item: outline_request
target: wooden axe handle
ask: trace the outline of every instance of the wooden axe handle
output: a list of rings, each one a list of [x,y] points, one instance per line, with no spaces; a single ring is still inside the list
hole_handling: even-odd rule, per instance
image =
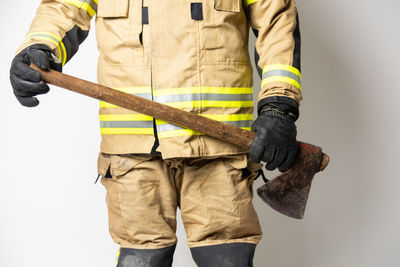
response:
[[[40,72],[44,81],[50,84],[63,88],[103,101],[165,121],[188,128],[231,143],[247,148],[250,146],[255,136],[254,132],[247,131],[237,127],[226,124],[201,116],[162,104],[140,97],[126,93],[98,84],[94,83],[52,70],[48,71],[43,71],[33,64],[30,66]],[[321,166],[321,171],[327,166]]]

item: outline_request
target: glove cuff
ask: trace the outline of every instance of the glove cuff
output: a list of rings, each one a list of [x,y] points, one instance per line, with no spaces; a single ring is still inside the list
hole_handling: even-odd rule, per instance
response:
[[[265,108],[270,109],[272,109],[282,113],[290,116],[295,121],[298,119],[299,115],[299,110],[297,102],[293,99],[288,97],[276,96],[271,96],[273,97],[268,97],[263,99],[259,101],[257,111],[258,109],[258,116]]]
[[[26,50],[28,50],[32,49],[44,51],[47,55],[49,59],[50,63],[50,68],[60,72],[62,72],[62,64],[60,60],[56,57],[54,51],[50,49],[47,45],[39,43],[38,43],[27,47]]]

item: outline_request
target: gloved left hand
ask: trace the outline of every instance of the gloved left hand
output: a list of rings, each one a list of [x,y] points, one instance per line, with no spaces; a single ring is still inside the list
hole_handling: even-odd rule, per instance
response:
[[[258,106],[258,112],[259,114],[252,126],[252,131],[256,132],[256,136],[250,147],[250,157],[252,161],[257,163],[261,160],[266,162],[266,170],[273,170],[277,168],[282,172],[287,171],[295,161],[297,155],[298,145],[296,139],[297,132],[295,122],[298,117],[298,107],[295,100],[285,97],[268,97],[268,98],[261,100]]]
[[[41,73],[31,68],[30,66],[31,62],[43,70],[53,69],[62,72],[62,64],[57,60],[48,46],[44,44],[34,44],[24,49],[13,59],[10,70],[10,80],[16,97],[21,104],[22,105],[28,107],[38,106],[39,102],[35,95],[44,94],[49,91],[49,87],[42,79]]]

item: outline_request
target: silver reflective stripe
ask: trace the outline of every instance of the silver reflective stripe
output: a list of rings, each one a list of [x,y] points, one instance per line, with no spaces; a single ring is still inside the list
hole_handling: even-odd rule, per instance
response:
[[[284,70],[272,70],[265,73],[264,73],[262,78],[263,80],[270,77],[277,76],[281,76],[288,77],[295,80],[299,83],[301,83],[301,78],[297,75],[292,72]]]
[[[160,124],[162,125],[157,125],[157,131],[163,132],[166,131],[179,130],[184,129],[186,128],[177,125],[171,124]],[[220,121],[223,123],[238,127],[251,127],[251,125],[253,121],[251,120],[245,120],[241,121]]]
[[[100,121],[100,127],[103,128],[153,128],[153,121]]]
[[[253,95],[251,94],[209,94],[205,93],[207,94],[187,94],[173,95],[169,95],[155,96],[155,101],[162,103],[180,102],[187,101],[209,101],[207,100],[216,101],[252,101],[253,99]]]
[[[136,94],[131,94],[139,97],[145,98],[149,100],[152,100],[152,96],[151,93],[134,93]]]
[[[182,127],[181,127],[177,125],[171,124],[160,124],[162,125],[157,125],[157,131],[161,132],[168,131],[184,129],[186,128]]]
[[[251,120],[244,120],[240,121],[224,121],[222,122],[233,126],[240,127],[251,127],[253,121]]]

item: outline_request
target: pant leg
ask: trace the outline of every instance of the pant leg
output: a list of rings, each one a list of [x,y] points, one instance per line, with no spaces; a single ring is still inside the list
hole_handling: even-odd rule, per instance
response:
[[[168,169],[160,158],[161,157],[124,155],[112,155],[100,153],[99,158],[99,173],[103,176],[101,180],[106,189],[107,193],[106,201],[107,201],[109,217],[109,229],[113,240],[123,248],[136,249],[161,249],[174,246],[177,240],[175,235],[176,224],[177,195],[174,181],[170,177]],[[107,169],[109,174],[107,178]]]
[[[257,176],[257,172],[253,167],[251,173],[242,171],[248,166],[247,154],[210,159],[198,159],[184,160],[181,167],[180,194],[180,207],[183,221],[187,234],[189,246],[193,248],[225,244],[238,243],[257,244],[260,240],[262,236],[262,232],[256,212],[252,204],[253,193],[252,189],[253,179]],[[250,252],[249,256],[253,257]]]

